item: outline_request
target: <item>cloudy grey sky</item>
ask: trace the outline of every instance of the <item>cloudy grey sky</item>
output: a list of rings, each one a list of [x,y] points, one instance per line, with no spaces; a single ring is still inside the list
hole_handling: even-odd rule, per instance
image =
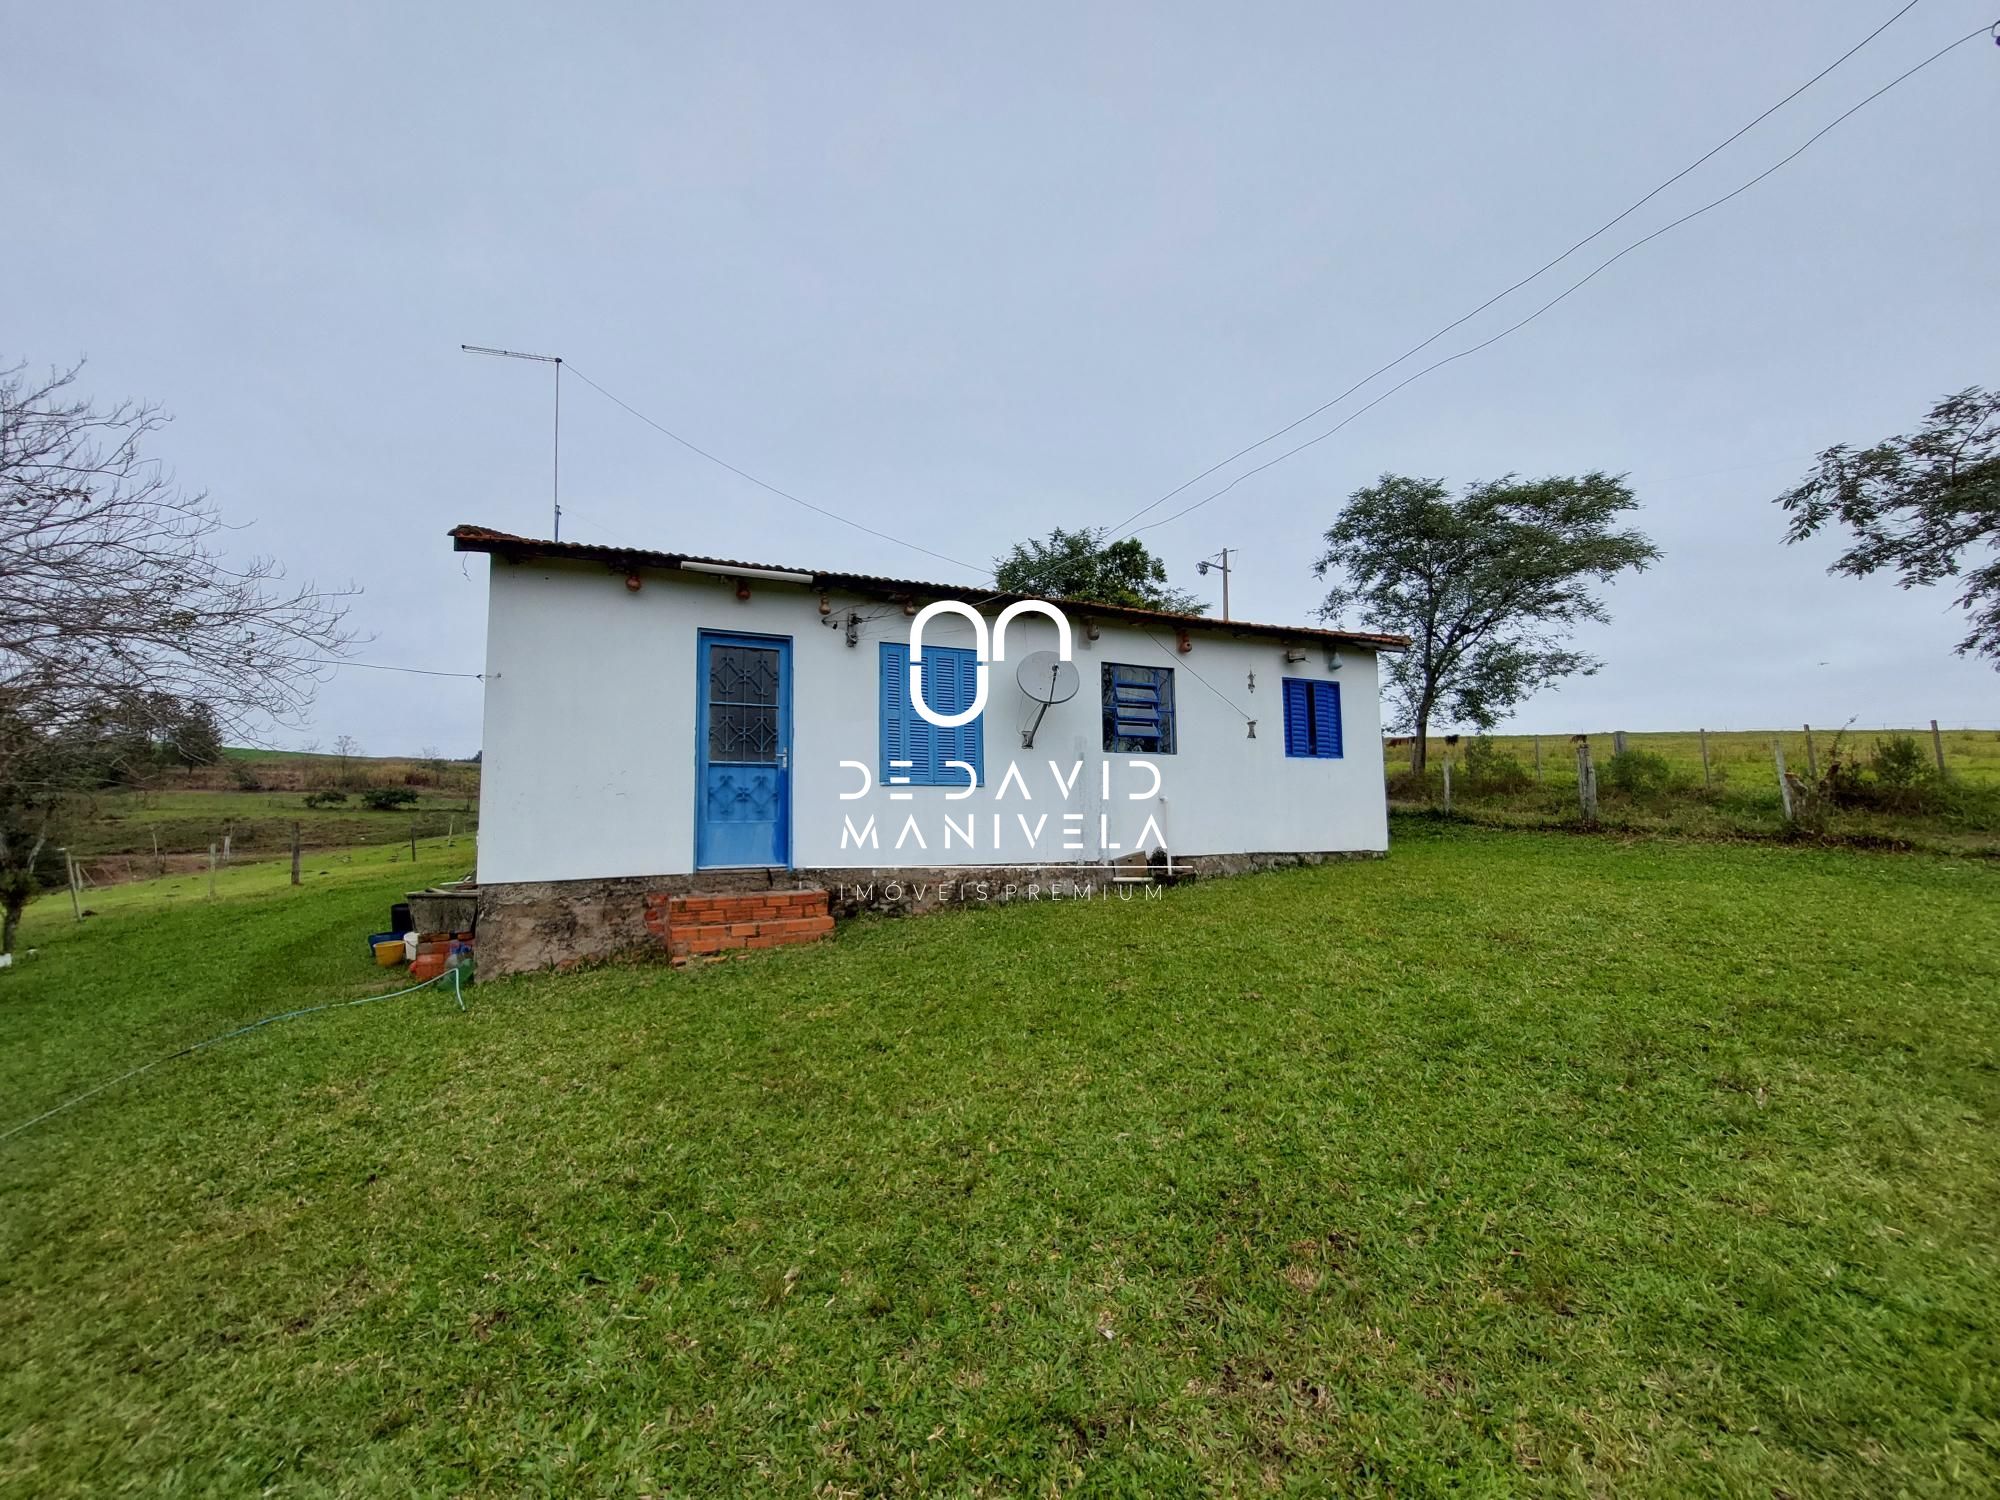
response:
[[[1013,538],[1118,519],[1237,448],[1309,409],[1558,251],[1820,69],[1892,12],[1898,0],[1700,0],[1669,7],[1254,5],[42,6],[6,0],[0,78],[12,143],[0,168],[0,354],[47,365],[88,355],[90,390],[159,399],[178,416],[160,450],[296,574],[362,585],[363,660],[477,672],[483,644],[484,561],[453,556],[443,533],[460,520],[547,534],[549,390],[544,369],[461,355],[461,341],[554,352],[652,417],[779,486],[875,528],[983,566]],[[1633,254],[1513,338],[1412,385],[1328,440],[1148,538],[1186,585],[1201,554],[1239,547],[1238,615],[1307,621],[1315,541],[1347,493],[1388,469],[1464,480],[1508,472],[1629,471],[1666,562],[1612,591],[1615,623],[1584,638],[1606,669],[1528,705],[1515,727],[1535,730],[2000,721],[2000,675],[1950,654],[1961,628],[1944,595],[1824,577],[1830,547],[1783,549],[1773,496],[1821,446],[1904,431],[1939,394],[2000,380],[1999,50],[1973,41],[1872,105],[1758,188]],[[683,451],[573,380],[562,411],[566,536],[934,579],[961,571],[790,505]],[[1559,271],[1435,346],[1445,352],[1484,337],[1632,238],[1737,185],[1893,75],[1985,20],[1992,0],[1925,0],[1843,68]],[[294,743],[351,732],[375,753],[478,744],[479,685],[343,669]]]

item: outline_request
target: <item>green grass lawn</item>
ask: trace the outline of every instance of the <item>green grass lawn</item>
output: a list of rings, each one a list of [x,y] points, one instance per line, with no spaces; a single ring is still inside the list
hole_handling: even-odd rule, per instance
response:
[[[1962,1495],[2000,1488],[2000,868],[1979,860],[1477,831],[1409,822],[1390,859],[1192,885],[1151,901],[1049,904],[848,926],[831,943],[690,971],[625,966],[476,987],[463,1014],[433,992],[272,1027],[144,1076],[0,1148],[0,1489],[26,1494],[1084,1493]],[[39,958],[0,978],[0,1092],[8,1124],[113,1071],[270,1010],[362,993],[380,983],[359,942],[408,866],[278,892],[38,926]]]

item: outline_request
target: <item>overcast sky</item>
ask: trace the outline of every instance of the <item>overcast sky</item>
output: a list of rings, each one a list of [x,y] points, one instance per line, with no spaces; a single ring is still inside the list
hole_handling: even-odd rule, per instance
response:
[[[89,391],[160,400],[177,416],[159,451],[295,575],[362,585],[363,661],[476,673],[482,664],[485,559],[454,556],[443,533],[459,521],[548,534],[549,371],[461,354],[462,341],[551,352],[685,437],[810,501],[982,569],[1014,538],[1113,521],[1335,393],[1539,264],[1807,79],[1895,10],[1894,0],[1481,7],[1321,5],[45,6],[6,0],[0,71],[10,144],[0,168],[0,357],[51,365],[87,356]],[[1665,562],[1611,590],[1614,624],[1583,637],[1605,670],[1527,704],[1512,727],[1536,731],[2000,721],[2000,674],[1951,654],[1962,627],[1945,594],[1824,576],[1831,546],[1784,549],[1774,496],[1826,445],[1906,431],[1941,394],[2000,381],[2000,51],[1971,42],[1870,106],[1759,187],[1629,256],[1521,333],[1413,384],[1333,437],[1147,538],[1187,587],[1202,554],[1239,547],[1235,613],[1269,622],[1311,619],[1315,544],[1345,496],[1385,470],[1466,479],[1600,469],[1628,472]],[[564,382],[564,536],[957,582],[962,570],[792,506],[677,447],[573,379]],[[1992,0],[1925,0],[1841,69],[1565,266],[1433,347],[1447,353],[1499,329],[1630,240],[1737,185],[1904,68],[1989,18]],[[372,753],[478,745],[479,684],[342,669],[290,745],[350,732]]]

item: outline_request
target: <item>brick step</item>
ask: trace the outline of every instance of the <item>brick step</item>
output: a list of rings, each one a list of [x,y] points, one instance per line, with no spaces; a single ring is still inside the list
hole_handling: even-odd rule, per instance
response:
[[[647,927],[663,940],[675,963],[732,952],[814,941],[834,930],[825,889],[783,891],[769,889],[760,891],[676,894],[649,892],[645,898]]]

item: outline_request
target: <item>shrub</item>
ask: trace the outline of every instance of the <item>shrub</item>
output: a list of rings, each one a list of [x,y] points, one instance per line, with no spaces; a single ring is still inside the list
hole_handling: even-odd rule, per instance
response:
[[[1664,757],[1656,753],[1629,748],[1610,757],[1599,772],[1599,781],[1602,786],[1627,796],[1640,797],[1655,796],[1666,791],[1671,783],[1671,768]]]
[[[408,787],[394,786],[370,789],[362,794],[362,801],[368,809],[380,811],[389,811],[415,803],[418,799],[416,792]]]
[[[237,788],[246,791],[257,791],[263,789],[261,781],[251,763],[241,758],[230,758],[227,763],[228,770]]]
[[[1933,772],[1916,737],[1908,735],[1891,735],[1885,739],[1879,738],[1874,742],[1868,765],[1869,774],[1878,785],[1887,790],[1912,790],[1928,785]]]
[[[348,795],[345,791],[335,789],[325,789],[306,794],[302,800],[305,807],[315,809],[347,803]]]
[[[1472,738],[1464,743],[1463,770],[1468,789],[1484,792],[1509,793],[1525,790],[1533,781],[1530,771],[1514,757],[1504,751],[1488,736],[1480,735]]]

